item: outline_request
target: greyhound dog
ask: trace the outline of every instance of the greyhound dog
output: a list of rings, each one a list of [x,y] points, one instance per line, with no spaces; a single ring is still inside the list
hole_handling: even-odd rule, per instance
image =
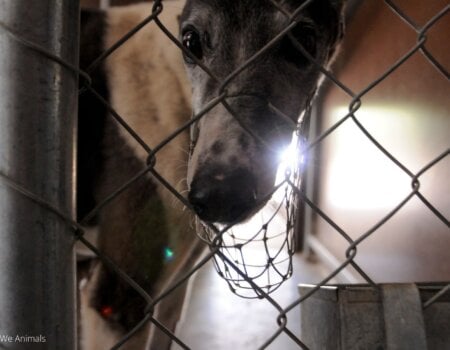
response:
[[[320,76],[318,68],[302,54],[297,47],[299,43],[319,65],[326,67],[331,60],[342,32],[341,17],[342,1],[318,0],[312,1],[294,17],[298,23],[287,35],[257,58],[250,66],[231,79],[225,87],[227,93],[226,104],[220,104],[204,116],[198,124],[198,137],[188,167],[189,200],[200,218],[205,221],[229,224],[247,219],[266,202],[267,195],[273,188],[277,168],[276,151],[288,145],[297,120],[315,93]],[[275,6],[273,1],[250,1],[216,0],[212,1],[188,0],[181,17],[181,33],[183,44],[192,54],[184,56],[188,74],[193,88],[193,104],[194,114],[215,97],[221,93],[222,83],[235,70],[290,24],[293,19],[286,14],[293,14],[304,1],[276,1],[285,13]],[[210,69],[212,76],[199,67],[191,56],[195,57]],[[271,106],[290,118],[292,124],[280,117]],[[231,110],[236,112],[237,118],[232,114]]]
[[[148,146],[157,147],[178,127],[188,122],[191,115],[203,114],[193,125],[190,150],[188,133],[181,133],[155,154],[155,170],[180,193],[187,193],[187,199],[197,215],[203,222],[227,224],[245,221],[264,205],[274,184],[277,166],[276,151],[287,145],[300,115],[310,102],[321,80],[318,65],[325,67],[331,62],[342,34],[341,13],[344,0],[174,0],[162,2],[164,8],[158,19],[173,33],[178,36],[183,52],[154,24],[149,24],[136,34],[92,72],[92,85]],[[191,216],[176,203],[172,194],[149,174],[140,177],[94,215],[88,215],[98,204],[147,167],[148,151],[109,115],[111,111],[89,91],[80,96],[79,133],[78,217],[86,227],[86,237],[153,297],[190,269],[203,250],[195,237]],[[81,349],[108,349],[143,319],[147,302],[134,289],[118,277],[117,272],[80,249],[79,258]],[[151,6],[141,4],[99,12],[82,11],[81,50],[80,66],[84,69],[103,51],[113,44],[151,13]],[[181,310],[186,289],[185,284],[158,303],[152,315],[173,332]],[[121,347],[128,349],[169,349],[171,341],[160,331],[146,325]],[[223,95],[222,102],[204,111],[207,105],[219,95]],[[250,58],[252,63],[235,73]],[[280,34],[288,25],[290,30]]]

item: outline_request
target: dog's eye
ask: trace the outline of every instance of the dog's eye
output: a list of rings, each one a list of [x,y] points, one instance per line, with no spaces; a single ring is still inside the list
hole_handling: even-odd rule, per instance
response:
[[[187,29],[183,34],[182,39],[182,43],[185,48],[190,51],[191,54],[200,60],[203,58],[203,51],[201,39],[199,34],[196,30],[192,29]],[[188,63],[195,64],[194,60],[186,54],[184,56],[185,61]]]

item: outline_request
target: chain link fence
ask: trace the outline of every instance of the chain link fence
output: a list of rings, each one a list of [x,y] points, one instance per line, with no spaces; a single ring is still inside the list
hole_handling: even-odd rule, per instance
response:
[[[448,160],[449,148],[431,158],[419,171],[412,171],[377,140],[358,118],[358,111],[364,103],[365,97],[386,79],[415,55],[422,55],[439,73],[448,84],[449,75],[444,62],[439,62],[427,48],[427,34],[441,21],[448,20],[450,5],[446,5],[423,25],[419,26],[394,1],[386,0],[383,4],[404,22],[417,39],[415,44],[383,74],[362,89],[354,91],[338,79],[331,71],[317,63],[299,43],[297,48],[323,75],[327,82],[336,86],[351,99],[347,110],[336,123],[314,139],[304,140],[304,122],[294,125],[299,140],[296,144],[297,159],[305,158],[338,129],[352,122],[364,137],[408,177],[411,185],[411,191],[373,226],[354,239],[308,196],[301,185],[302,167],[308,167],[308,164],[297,165],[284,171],[278,184],[267,197],[272,197],[278,191],[280,200],[275,208],[244,238],[232,230],[234,225],[221,226],[198,223],[195,230],[203,245],[210,250],[185,273],[171,280],[154,296],[137,283],[115,262],[86,238],[84,223],[104,210],[125,191],[134,186],[137,181],[149,175],[157,183],[171,193],[173,199],[193,213],[192,206],[174,184],[169,182],[156,169],[161,151],[175,139],[195,126],[209,110],[220,104],[226,106],[228,97],[226,87],[240,74],[257,62],[257,58],[261,56],[286,35],[296,24],[295,16],[315,0],[309,0],[302,3],[294,13],[288,13],[279,1],[267,0],[284,15],[292,21],[280,33],[234,71],[222,83],[220,93],[212,99],[184,125],[180,125],[158,145],[149,145],[144,142],[139,130],[133,130],[126,122],[128,116],[121,116],[108,101],[95,90],[92,76],[101,63],[116,52],[138,32],[147,26],[156,26],[186,55],[190,55],[178,38],[178,33],[172,33],[159,19],[169,1],[153,1],[150,16],[99,57],[84,71],[23,37],[17,36],[13,30],[1,24],[0,30],[7,33],[21,45],[29,49],[30,54],[45,58],[60,65],[62,69],[79,74],[82,94],[90,94],[102,104],[128,135],[135,139],[146,153],[146,167],[111,193],[78,223],[65,213],[4,174],[0,174],[2,186],[7,186],[66,223],[71,229],[75,238],[84,245],[133,290],[138,294],[144,303],[145,314],[113,348],[117,349],[132,341],[133,337],[149,324],[159,329],[170,339],[184,349],[190,349],[189,345],[175,335],[171,326],[160,323],[154,308],[179,290],[185,288],[191,276],[208,262],[212,260],[221,277],[225,278],[234,292],[245,297],[264,299],[278,312],[277,325],[264,343],[255,345],[259,349],[267,348],[283,332],[300,348],[307,349],[312,345],[305,344],[288,326],[288,313],[296,308],[335,278],[345,267],[352,266],[369,286],[377,290],[380,285],[355,261],[360,244],[373,236],[413,199],[419,199],[438,221],[449,227],[449,220],[421,191],[421,177],[438,164]],[[315,215],[319,216],[347,241],[346,258],[337,268],[313,288],[286,307],[269,294],[291,275],[293,267],[291,257],[295,251],[294,228],[300,225],[296,220],[297,206],[308,206]],[[245,249],[253,244],[261,244],[266,253],[259,263],[249,262],[249,254]],[[449,284],[423,302],[423,308],[427,308],[437,302],[450,288]],[[271,222],[282,217],[287,228],[281,232],[270,232]],[[271,239],[278,243],[275,254],[269,246]],[[240,122],[239,111],[229,111]],[[199,62],[207,75],[212,73]],[[444,191],[448,189],[448,184],[441,184]],[[310,109],[305,114],[304,119],[309,117]]]

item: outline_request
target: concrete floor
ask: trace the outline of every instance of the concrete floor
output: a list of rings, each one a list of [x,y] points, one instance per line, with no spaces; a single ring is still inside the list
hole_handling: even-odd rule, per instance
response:
[[[183,317],[177,330],[177,336],[193,350],[253,350],[264,344],[278,328],[276,321],[278,313],[274,307],[266,300],[250,299],[243,299],[233,294],[225,281],[220,278],[210,262],[199,271],[192,282],[190,292]],[[307,261],[304,256],[297,254],[294,258],[294,275],[271,295],[282,307],[286,307],[299,297],[297,285],[301,283],[317,283],[326,276],[326,269],[319,264]],[[274,350],[297,350],[300,348],[283,332],[267,349]],[[297,307],[288,313],[288,328],[299,337],[300,331],[300,311]],[[177,350],[182,348],[175,344],[171,350]]]

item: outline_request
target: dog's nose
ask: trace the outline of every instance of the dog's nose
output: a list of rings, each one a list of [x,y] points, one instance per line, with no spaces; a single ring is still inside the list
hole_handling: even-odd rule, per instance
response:
[[[203,221],[210,222],[214,222],[226,224],[241,221],[247,218],[257,205],[256,196],[256,185],[254,176],[247,169],[238,169],[231,171],[223,171],[205,172],[197,174],[193,179],[188,196],[188,199],[197,214]]]

